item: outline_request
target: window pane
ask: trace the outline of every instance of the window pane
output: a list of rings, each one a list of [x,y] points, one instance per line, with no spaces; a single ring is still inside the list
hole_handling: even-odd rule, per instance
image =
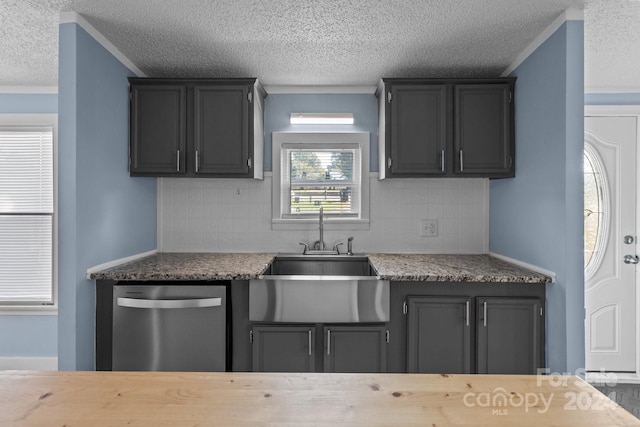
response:
[[[593,263],[598,252],[602,250],[603,232],[603,224],[605,215],[603,193],[606,189],[599,163],[595,157],[596,154],[590,150],[585,150],[583,159],[584,165],[584,265],[588,272],[594,267]]]
[[[46,302],[52,302],[52,215],[38,215],[34,216],[24,215],[10,216],[0,216],[0,302],[27,302],[31,301]]]
[[[53,140],[51,128],[42,130],[16,131],[0,130],[0,213],[53,213]]]
[[[360,204],[359,185],[353,180],[356,172],[356,149],[323,149],[315,148],[290,150],[288,158],[289,178],[290,185],[287,197],[291,200],[289,213],[294,215],[315,214],[319,212],[319,208],[323,207],[325,214],[334,215],[357,216]]]

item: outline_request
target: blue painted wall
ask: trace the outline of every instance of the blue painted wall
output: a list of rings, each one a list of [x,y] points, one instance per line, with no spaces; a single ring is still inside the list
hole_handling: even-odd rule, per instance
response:
[[[134,75],[76,23],[60,24],[59,93],[59,321],[58,329],[59,369],[64,370],[90,370],[94,367],[95,283],[86,279],[86,271],[90,266],[156,249],[156,178],[131,178],[128,174],[128,76]]]
[[[585,94],[585,105],[640,105],[640,93],[593,93],[591,94]]]
[[[57,357],[57,316],[53,315],[34,316],[11,315],[13,316],[0,316],[0,357]],[[58,94],[32,94],[0,93],[0,114],[58,114]]]
[[[18,93],[0,93],[0,114],[56,114],[58,111],[58,94],[40,94],[30,93],[26,94]]]
[[[378,172],[377,132],[378,128],[378,107],[376,94],[270,94],[265,101],[265,138],[264,171],[272,171],[272,132],[370,132],[370,172]],[[291,113],[354,113],[354,125],[291,125],[289,121]]]
[[[583,226],[583,180],[582,175],[584,79],[583,42],[583,21],[567,21],[512,73],[518,78],[516,86],[516,160],[517,176],[513,179],[491,181],[490,220],[490,250],[553,271],[557,274],[557,283],[547,286],[547,365],[553,372],[573,372],[584,367],[584,319]]]

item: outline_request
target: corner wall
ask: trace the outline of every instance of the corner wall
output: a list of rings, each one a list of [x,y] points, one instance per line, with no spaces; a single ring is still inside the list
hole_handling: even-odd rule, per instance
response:
[[[583,179],[582,175],[584,79],[583,38],[583,21],[566,21],[511,74],[516,77],[516,178],[491,181],[490,198],[490,252],[518,259],[556,272],[557,282],[547,287],[547,316],[546,321],[547,365],[552,372],[575,372],[584,367],[584,284],[583,261]]]
[[[59,370],[94,370],[95,328],[95,283],[86,279],[87,268],[109,261],[156,249],[156,178],[130,178],[128,172],[128,76],[135,75],[77,23],[63,23],[59,29],[59,172],[58,177],[59,233],[59,305],[58,328]]]

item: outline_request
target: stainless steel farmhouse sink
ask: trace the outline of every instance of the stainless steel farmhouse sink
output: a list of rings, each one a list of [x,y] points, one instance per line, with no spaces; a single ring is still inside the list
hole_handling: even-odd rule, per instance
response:
[[[249,280],[249,317],[250,321],[321,323],[348,323],[385,322],[389,320],[389,281],[379,279],[372,270],[366,256],[328,255],[313,256],[307,255],[278,255],[265,274],[256,279]]]

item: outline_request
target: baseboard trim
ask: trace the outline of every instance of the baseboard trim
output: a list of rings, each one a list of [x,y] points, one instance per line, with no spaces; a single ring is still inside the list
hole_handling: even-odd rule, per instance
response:
[[[0,370],[24,370],[47,371],[58,371],[58,357],[0,357]]]

